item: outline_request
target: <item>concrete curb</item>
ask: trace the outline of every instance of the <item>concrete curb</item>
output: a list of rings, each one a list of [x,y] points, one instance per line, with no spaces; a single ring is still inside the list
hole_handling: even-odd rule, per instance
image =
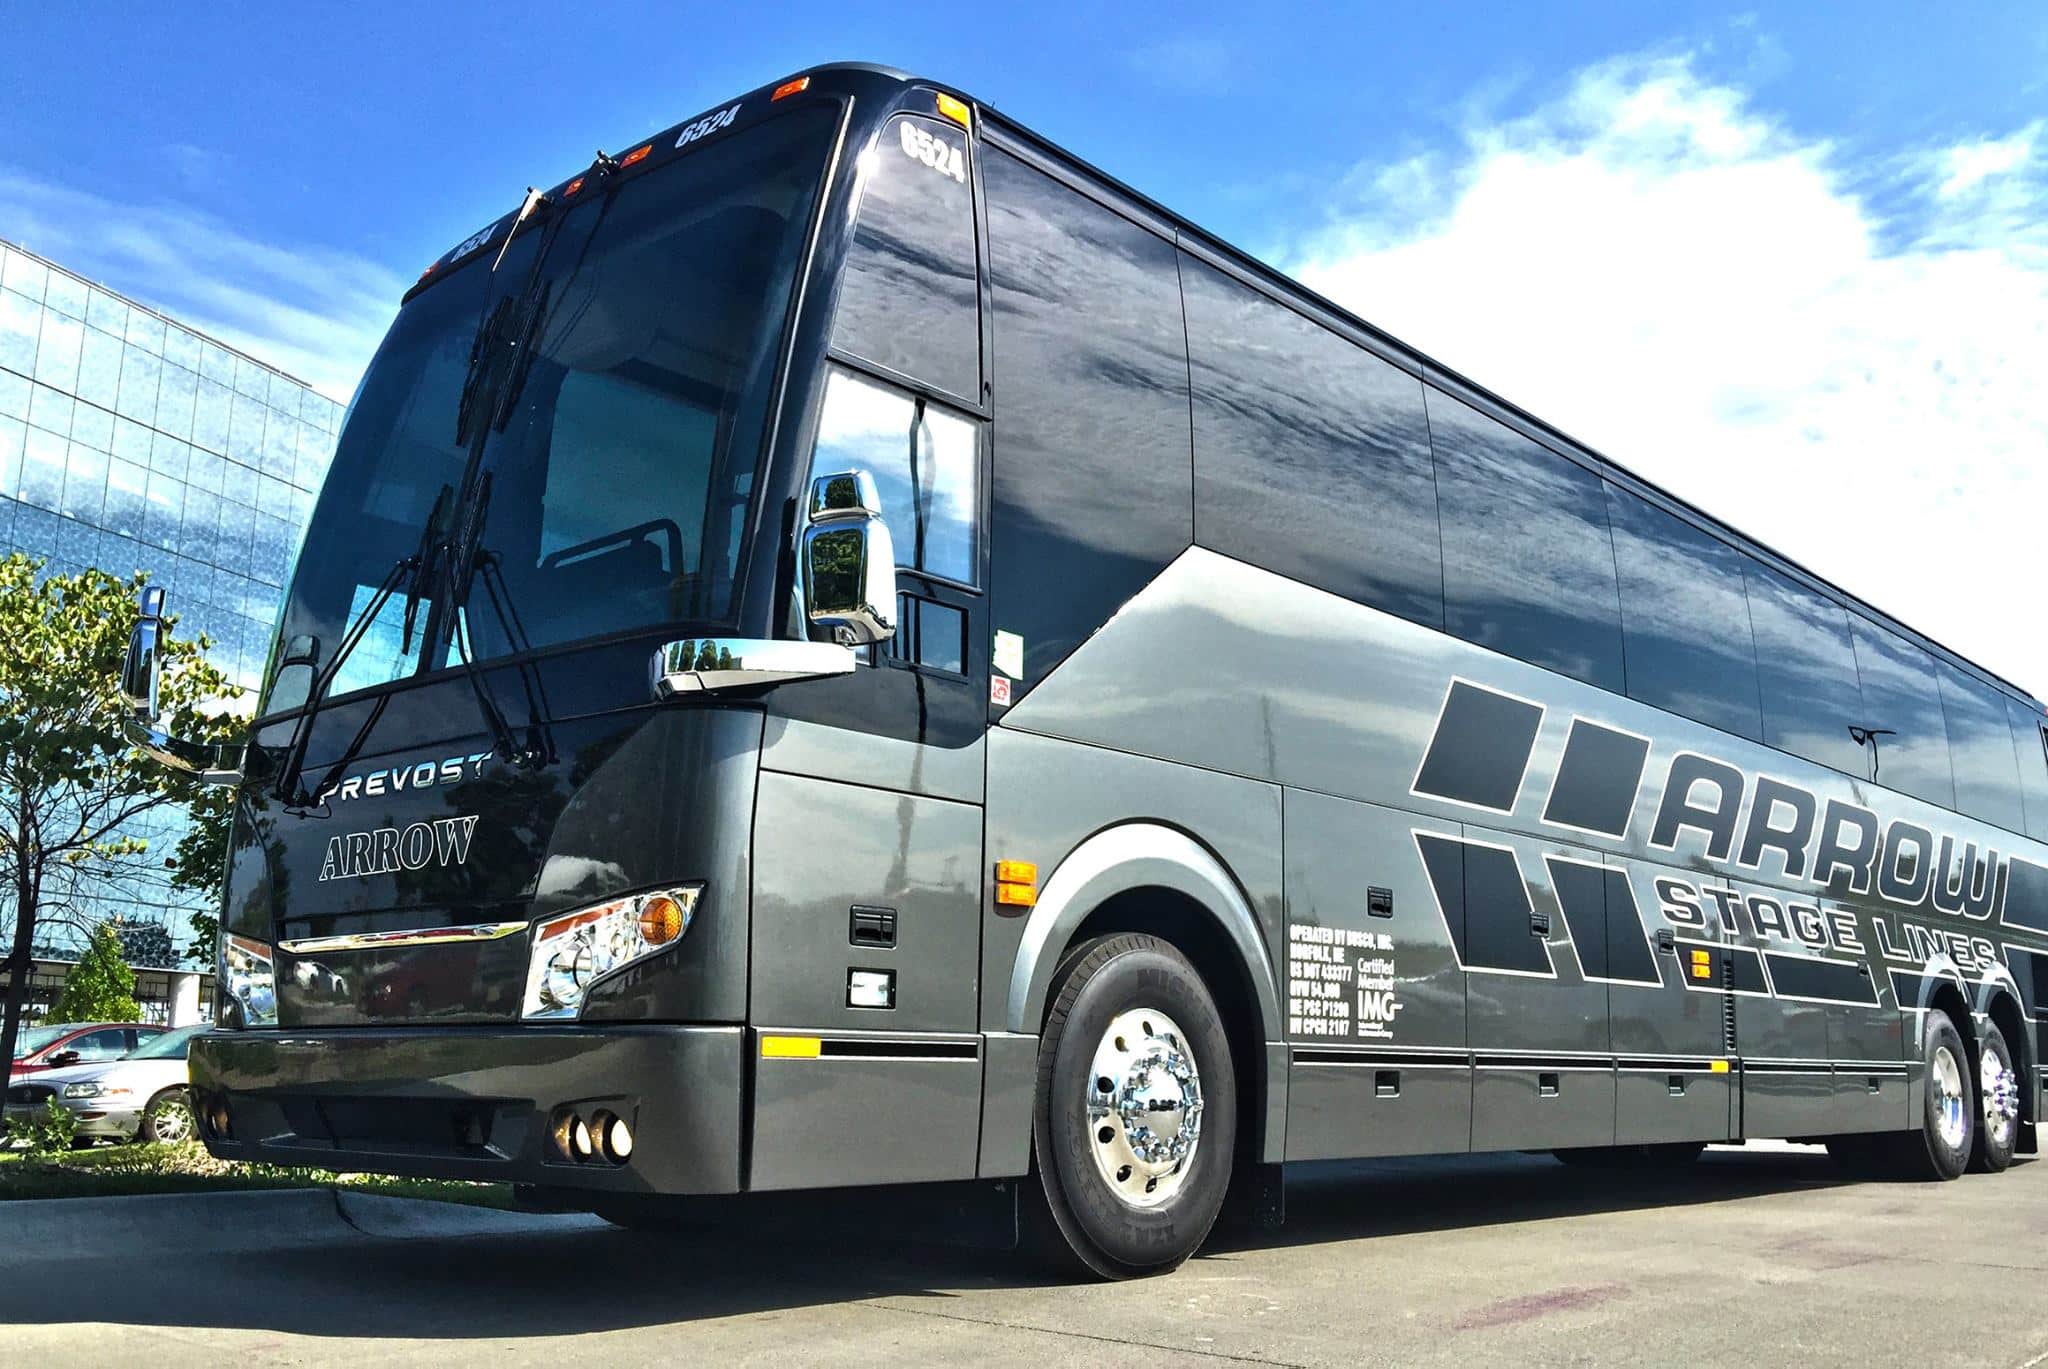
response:
[[[341,1242],[552,1234],[605,1227],[600,1219],[587,1215],[510,1212],[452,1203],[316,1188],[211,1193],[19,1200],[0,1203],[0,1272],[15,1265],[60,1259],[155,1253],[200,1254],[266,1250]]]

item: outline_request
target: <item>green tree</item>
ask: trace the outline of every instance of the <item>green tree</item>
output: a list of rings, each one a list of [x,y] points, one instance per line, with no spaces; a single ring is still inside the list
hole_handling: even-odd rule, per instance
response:
[[[140,1019],[142,1008],[134,997],[135,975],[124,959],[118,935],[111,925],[101,924],[92,931],[85,952],[66,978],[56,1002],[42,1020],[46,1023],[77,1023],[101,1021],[133,1022]]]
[[[221,922],[216,908],[225,884],[234,809],[235,790],[213,785],[191,802],[188,812],[189,826],[177,843],[173,855],[165,861],[170,887],[200,896],[204,904],[189,914],[192,937],[182,956],[206,970],[214,965]]]
[[[42,575],[42,563],[18,554],[0,560],[0,876],[13,916],[4,1016],[0,1018],[0,1060],[12,1060],[38,926],[68,925],[82,933],[101,920],[90,912],[97,893],[162,886],[162,864],[150,865],[145,841],[133,835],[135,819],[167,805],[192,803],[208,793],[198,778],[161,766],[126,742],[118,681],[144,576],[122,580],[99,570]],[[219,710],[235,693],[224,676],[203,659],[208,642],[171,639],[162,646],[160,704],[166,725],[180,736],[203,741],[223,739],[238,725]]]

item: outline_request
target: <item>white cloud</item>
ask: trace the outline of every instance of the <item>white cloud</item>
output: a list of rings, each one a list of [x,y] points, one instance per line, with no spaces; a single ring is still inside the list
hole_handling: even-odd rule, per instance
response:
[[[2024,167],[2030,162],[2042,125],[2038,122],[2003,139],[1983,139],[1945,149],[1943,157],[1948,172],[1936,191],[1942,198],[1949,199],[1978,188],[1988,179],[2008,174]]]
[[[260,242],[216,216],[175,204],[133,205],[46,182],[0,165],[0,238],[10,239],[90,279],[140,301],[309,383],[331,397],[345,401],[389,324],[409,280],[368,258],[330,248]]]
[[[2048,183],[2031,157],[2034,130],[1942,148],[1900,151],[1879,164],[1793,132],[1741,90],[1704,80],[1686,59],[1634,59],[1595,66],[1529,115],[1470,126],[1454,150],[1354,172],[1337,215],[1281,253],[1285,266],[1320,291],[2021,685],[2048,692],[2048,635],[2033,618],[2048,517]]]

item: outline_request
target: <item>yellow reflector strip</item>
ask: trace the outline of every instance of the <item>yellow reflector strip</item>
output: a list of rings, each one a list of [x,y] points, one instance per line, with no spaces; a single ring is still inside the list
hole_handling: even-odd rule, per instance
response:
[[[937,93],[936,98],[938,113],[953,120],[965,128],[970,127],[970,111],[965,102],[953,96],[943,93]]]
[[[998,882],[1005,883],[1035,884],[1037,879],[1037,870],[1035,864],[1029,862],[1004,860],[996,862],[995,877]]]
[[[782,1059],[815,1059],[821,1055],[821,1039],[816,1037],[790,1036],[762,1036],[761,1041],[761,1058]]]
[[[996,902],[1001,905],[1029,907],[1035,905],[1036,895],[1034,886],[1021,884],[999,883],[996,888]]]
[[[1719,1074],[1725,1074],[1730,1072],[1730,1062],[1724,1059],[1712,1061],[1710,1068],[1712,1073]]]

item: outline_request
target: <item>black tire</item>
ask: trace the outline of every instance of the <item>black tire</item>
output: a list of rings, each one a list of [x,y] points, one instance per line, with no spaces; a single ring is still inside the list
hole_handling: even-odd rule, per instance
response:
[[[189,1090],[181,1085],[159,1091],[151,1098],[145,1108],[135,1138],[138,1143],[178,1143],[194,1139],[198,1135],[197,1119],[191,1105]]]
[[[2008,1168],[2014,1155],[2019,1129],[2018,1102],[2018,1084],[2011,1052],[2001,1032],[1995,1025],[1987,1023],[1979,1039],[1979,1070],[1975,1082],[1978,1093],[1977,1134],[1968,1166],[1974,1172],[1998,1173]],[[1984,1093],[1989,1085],[1985,1075],[1992,1070],[1994,1061],[2009,1093],[2009,1111],[2000,1107]]]
[[[1968,1166],[1983,1119],[1977,1105],[1975,1079],[1970,1056],[1954,1023],[1943,1010],[1927,1010],[1923,1032],[1923,1108],[1919,1126],[1911,1131],[1870,1138],[1877,1163],[1887,1177],[1912,1181],[1946,1181],[1960,1177]],[[1954,1072],[1954,1114],[1936,1081],[1945,1068]],[[1943,1134],[1945,1113],[1951,1117],[1949,1137]]]
[[[1569,1167],[1614,1170],[1674,1170],[1689,1167],[1695,1163],[1705,1148],[1705,1142],[1673,1142],[1554,1150],[1554,1157]]]
[[[1065,1253],[1099,1278],[1120,1279],[1170,1272],[1198,1249],[1215,1223],[1228,1189],[1236,1144],[1237,1098],[1230,1042],[1213,999],[1192,965],[1169,943],[1147,934],[1119,934],[1090,943],[1069,956],[1058,972],[1039,1050],[1034,1123],[1034,1163],[1043,1219]],[[1098,1091],[1097,1055],[1130,1044],[1110,1027],[1127,1013],[1140,1028],[1128,1080],[1142,1072],[1148,1086],[1163,1086],[1184,1105],[1189,1090],[1173,1066],[1145,1065],[1174,1042],[1189,1063],[1201,1104],[1191,1134],[1182,1111],[1170,1099],[1149,1105],[1156,1112],[1173,1111],[1174,1134],[1166,1143],[1191,1147],[1171,1171],[1150,1176],[1116,1160],[1123,1150],[1151,1131],[1140,1121],[1134,1131],[1123,1108],[1094,1118],[1112,1096]],[[1146,1013],[1168,1019],[1160,1027]],[[1133,1102],[1137,1116],[1152,1118]]]

